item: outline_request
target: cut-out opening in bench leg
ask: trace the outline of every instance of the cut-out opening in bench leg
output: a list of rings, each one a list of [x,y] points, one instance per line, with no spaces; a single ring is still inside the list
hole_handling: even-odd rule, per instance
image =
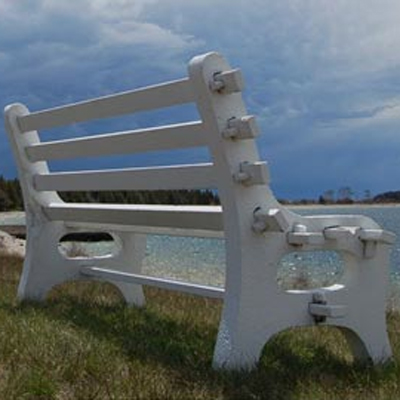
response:
[[[283,330],[298,326],[328,325],[340,328],[345,335],[355,359],[362,362],[371,360],[375,363],[381,363],[390,360],[392,353],[386,327],[386,294],[389,246],[380,243],[373,258],[364,259],[350,253],[344,254],[345,284],[322,288],[316,288],[309,290],[300,290],[282,291],[274,279],[282,255],[288,252],[288,247],[276,238],[265,243],[264,255],[251,253],[247,255],[249,263],[251,257],[262,258],[266,260],[265,264],[253,264],[252,270],[245,269],[234,296],[228,289],[233,286],[228,285],[214,357],[215,368],[236,369],[240,368],[251,369],[257,364],[263,348],[270,339]],[[242,262],[246,262],[246,258],[242,258]]]

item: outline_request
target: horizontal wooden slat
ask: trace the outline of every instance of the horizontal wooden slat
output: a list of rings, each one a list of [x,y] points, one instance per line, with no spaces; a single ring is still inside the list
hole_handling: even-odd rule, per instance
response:
[[[69,159],[82,157],[112,155],[115,154],[127,154],[152,151],[197,147],[205,145],[205,137],[203,129],[203,125],[200,121],[191,123],[179,124],[131,131],[108,134],[104,134],[88,137],[54,141],[37,144],[26,148],[27,155],[32,162],[47,160]]]
[[[180,237],[200,238],[225,239],[225,232],[220,230],[190,229],[175,228],[166,226],[151,226],[143,225],[139,226],[127,225],[119,225],[115,224],[111,221],[105,224],[101,224],[97,222],[84,222],[72,221],[70,222],[66,221],[65,226],[72,232],[104,232],[105,228],[109,233],[126,233],[126,232],[150,235],[164,235]]]
[[[216,298],[223,298],[226,291],[222,288],[189,283],[142,275],[127,273],[103,268],[93,267],[83,267],[81,270],[81,275],[88,276],[95,278],[105,279],[122,282],[152,286],[163,289],[177,291],[205,297]]]
[[[158,205],[114,204],[70,203],[53,203],[43,209],[49,219],[54,221],[77,222],[81,223],[98,224],[103,226],[109,224],[117,226],[124,226],[137,227],[144,226],[154,228],[164,228],[205,231],[223,231],[222,211],[220,206],[188,206]]]
[[[217,175],[212,164],[202,164],[186,165],[163,167],[139,168],[120,169],[93,171],[71,172],[52,173],[43,175],[35,175],[33,179],[35,189],[39,191],[84,191],[91,190],[96,191],[127,190],[162,190],[217,188]]]
[[[192,88],[189,79],[183,79],[162,84],[125,92],[68,105],[31,113],[18,118],[19,127],[24,132],[51,128],[95,119],[104,118],[127,114],[135,112],[161,108],[191,102],[194,100]]]

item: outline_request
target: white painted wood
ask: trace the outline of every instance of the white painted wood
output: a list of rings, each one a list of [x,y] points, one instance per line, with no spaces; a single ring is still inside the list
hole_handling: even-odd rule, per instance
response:
[[[34,175],[33,182],[36,190],[41,191],[79,191],[92,190],[96,191],[117,190],[164,190],[187,189],[198,189],[215,188],[217,185],[217,177],[212,164],[207,163],[203,164],[163,167],[139,168],[118,169],[112,170],[88,171],[51,173],[42,175]]]
[[[242,74],[239,69],[232,69],[234,70],[220,71],[215,72],[212,78],[209,82],[209,89],[215,92],[224,94],[228,94],[237,92],[241,92],[244,88],[244,82]]]
[[[130,154],[164,150],[171,150],[195,147],[206,146],[203,127],[201,122],[193,122],[191,123],[179,124],[124,132],[110,133],[80,138],[54,141],[36,144],[26,149],[28,158],[33,162],[47,160],[74,159],[72,158],[124,154]]]
[[[44,212],[51,221],[76,221],[82,223],[97,223],[102,225],[111,224],[116,225],[137,227],[144,226],[158,228],[180,229],[189,230],[216,231],[223,231],[221,206],[184,206],[162,205],[138,205],[132,204],[128,205],[116,204],[67,203],[54,203],[44,208]]]
[[[224,93],[223,86],[216,78],[232,70],[228,63],[218,54],[211,53],[193,58],[189,66],[189,76],[192,81],[199,111],[207,132],[214,164],[220,175],[218,191],[222,202],[226,242],[227,269],[224,305],[214,356],[214,366],[218,368],[240,369],[254,367],[266,342],[280,331],[289,327],[316,324],[315,320],[309,309],[309,303],[313,301],[313,291],[295,293],[283,292],[277,288],[276,275],[281,258],[289,252],[316,249],[332,249],[342,252],[347,264],[343,288],[339,290],[326,290],[327,306],[345,305],[348,309],[347,315],[339,319],[326,318],[325,324],[335,325],[343,330],[356,357],[360,359],[371,357],[376,362],[389,359],[391,354],[385,323],[385,299],[387,287],[387,268],[388,246],[381,244],[372,257],[367,258],[363,243],[355,238],[348,243],[335,240],[318,240],[318,244],[301,243],[293,245],[287,241],[288,234],[298,225],[304,225],[305,231],[317,233],[319,239],[327,228],[338,225],[375,229],[373,221],[366,218],[353,216],[303,217],[290,212],[277,203],[268,185],[242,185],[243,179],[230,179],[235,173],[247,173],[241,168],[243,161],[254,165],[259,159],[254,140],[219,140],[233,117],[239,119],[248,115],[240,94],[228,90]],[[274,210],[274,214],[279,217],[279,224],[269,222],[278,219],[270,217],[269,210]],[[379,271],[383,264],[386,268],[385,272]],[[374,289],[373,300],[369,294]],[[363,307],[368,303],[369,310]]]
[[[302,216],[290,211],[277,202],[268,185],[268,171],[260,161],[255,140],[254,119],[249,119],[240,91],[243,86],[241,75],[216,52],[194,57],[189,65],[189,78],[183,80],[31,114],[25,106],[18,104],[8,106],[5,113],[6,128],[17,164],[26,210],[28,235],[27,252],[18,292],[18,298],[42,300],[53,286],[72,279],[105,279],[118,287],[129,304],[144,305],[142,284],[153,284],[173,290],[188,290],[192,293],[222,297],[222,289],[198,287],[189,283],[178,283],[141,275],[141,264],[145,250],[145,233],[155,233],[219,237],[222,228],[225,240],[227,267],[223,310],[214,355],[215,368],[242,369],[255,367],[266,342],[279,332],[290,327],[322,324],[335,326],[342,330],[356,358],[377,363],[389,360],[392,353],[386,328],[385,311],[389,277],[389,251],[394,235],[384,231],[371,219],[358,215]],[[142,110],[148,110],[189,101],[195,101],[201,118],[202,143],[206,144],[212,157],[212,164],[135,169],[50,173],[46,161],[48,152],[54,152],[56,158],[105,154],[105,150],[120,151],[128,141],[135,147],[128,152],[153,150],[150,138],[160,135],[157,145],[169,150],[181,146],[184,139],[169,129],[164,139],[156,130],[143,132],[133,139],[122,134],[90,139],[63,141],[42,146],[35,130]],[[55,190],[89,190],[206,188],[217,187],[222,207],[192,207],[85,204],[65,204]],[[339,252],[345,263],[343,278],[334,285],[311,290],[282,291],[278,286],[276,278],[281,259],[288,253],[311,250],[331,250]],[[58,249],[59,239],[70,232],[93,230],[108,231],[121,246],[121,251],[108,257],[71,259],[62,256]],[[194,130],[200,127],[195,123],[189,137],[197,143]],[[92,145],[101,149],[88,149]]]
[[[258,234],[262,234],[268,232],[287,232],[290,228],[290,226],[287,219],[282,211],[282,209],[276,208],[263,209],[261,207],[254,209],[253,215],[253,219],[252,228],[254,232]]]
[[[124,273],[118,271],[101,268],[91,267],[85,267],[81,269],[81,274],[92,277],[132,283],[157,287],[163,289],[177,291],[199,296],[222,299],[224,296],[224,289],[222,288],[196,284],[161,278],[143,275]]]
[[[332,318],[342,318],[346,316],[347,312],[347,307],[345,306],[335,305],[337,306],[331,306],[323,304],[315,304],[311,303],[309,307],[311,315],[320,316]]]
[[[247,115],[239,118],[234,117],[227,121],[226,128],[222,132],[223,138],[235,140],[237,139],[241,140],[248,139],[252,139],[256,138],[259,134],[259,129],[255,121],[255,117],[251,115]]]
[[[240,183],[246,186],[257,185],[267,185],[269,182],[269,171],[265,162],[255,162],[251,163],[247,162],[241,162],[239,165],[238,171],[234,174],[234,178],[236,182]]]
[[[96,119],[118,116],[140,111],[151,110],[187,103],[193,101],[193,94],[191,85],[188,79],[180,80],[116,94],[78,103],[67,105],[33,113],[19,117],[18,121],[21,131],[25,132],[46,129]]]
[[[224,231],[216,230],[212,230],[190,229],[158,226],[140,225],[124,225],[113,223],[102,224],[98,222],[82,222],[72,220],[74,221],[63,221],[65,227],[72,232],[95,232],[99,231],[104,232],[105,228],[109,232],[118,232],[118,234],[133,233],[139,233],[145,235],[165,235],[179,237],[202,238],[218,239],[221,240],[221,246],[224,247]]]
[[[289,244],[294,245],[321,245],[325,244],[325,239],[324,235],[320,232],[289,232],[287,238]]]
[[[362,229],[359,235],[361,240],[366,241],[371,241],[380,242],[391,245],[395,243],[396,237],[393,233],[385,231],[381,229]]]

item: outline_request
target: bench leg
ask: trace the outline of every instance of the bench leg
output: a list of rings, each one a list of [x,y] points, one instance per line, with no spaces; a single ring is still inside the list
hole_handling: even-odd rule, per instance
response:
[[[145,255],[146,245],[146,236],[124,232],[120,236],[122,250],[115,256],[105,259],[87,258],[81,259],[67,259],[58,251],[59,239],[67,233],[62,223],[50,222],[30,228],[28,232],[25,261],[18,289],[18,299],[26,300],[42,301],[53,287],[66,281],[81,280],[88,280],[80,274],[81,266],[101,266],[110,267],[116,270],[133,273],[140,273],[143,259]],[[138,285],[112,281],[107,281],[117,287],[128,304],[132,305],[143,306],[145,302],[142,286]]]
[[[143,260],[145,256],[147,239],[146,235],[127,232],[122,232],[118,234],[121,244],[121,251],[115,260],[115,266],[113,265],[113,269],[123,272],[138,274],[141,274]],[[143,306],[145,305],[145,298],[142,285],[120,282],[108,281],[117,287],[123,296],[128,305]]]
[[[265,344],[277,334],[288,328],[298,326],[313,326],[313,322],[306,323],[307,316],[302,322],[298,319],[293,319],[293,324],[285,323],[282,318],[271,313],[270,317],[270,321],[276,320],[270,323],[267,328],[260,326],[255,326],[242,318],[242,321],[237,320],[237,326],[233,329],[229,329],[226,320],[221,321],[220,329],[214,354],[213,364],[214,368],[236,369],[243,369],[248,370],[254,368],[258,362]],[[392,357],[392,352],[385,321],[375,321],[371,320],[368,327],[364,325],[362,331],[357,332],[351,329],[340,326],[337,326],[343,334],[355,359],[360,362],[363,363],[372,361],[373,364],[379,364],[389,361]],[[336,326],[333,320],[329,325]]]
[[[58,250],[58,240],[66,233],[62,223],[51,222],[28,227],[26,251],[25,259],[23,269],[18,288],[18,296],[19,300],[29,300],[40,301],[44,300],[48,292],[56,285],[69,280],[79,279],[79,268],[73,266],[62,256]]]
[[[351,263],[351,260],[347,260],[346,279],[347,294],[345,298],[349,308],[349,314],[344,321],[337,320],[340,325],[339,327],[345,336],[355,358],[361,362],[371,360],[375,364],[384,362],[388,360],[392,357],[392,351],[387,331],[386,314],[386,307],[387,289],[389,282],[389,247],[385,245],[378,245],[374,258],[357,260]]]
[[[242,278],[239,285],[234,281],[227,282],[227,290],[213,361],[214,367],[230,369],[251,369],[257,364],[264,345],[276,334],[290,327],[303,326],[314,326],[316,323],[309,311],[309,306],[313,301],[315,290],[293,291],[285,292],[277,286],[276,273],[281,256],[287,251],[278,241],[271,241],[271,245],[266,246],[269,256],[259,254],[255,260],[269,259],[265,264],[248,261],[249,268],[242,270]],[[374,259],[345,257],[346,267],[349,272],[344,282],[345,288],[325,290],[328,304],[345,306],[347,310],[345,316],[327,319],[324,324],[338,327],[343,333],[355,358],[361,361],[371,360],[375,363],[385,362],[391,358],[392,353],[386,326],[385,304],[388,275],[387,264],[388,248],[381,245]]]
[[[311,295],[306,293],[302,294],[290,295],[280,293],[271,285],[266,285],[264,294],[255,301],[243,299],[238,305],[240,310],[234,316],[234,304],[225,308],[223,313],[214,354],[213,367],[235,370],[242,369],[249,370],[256,366],[266,343],[279,333],[291,327],[313,325],[313,320],[308,311],[308,306]],[[253,289],[252,294],[261,292]]]
[[[371,361],[375,364],[379,364],[388,361],[392,358],[392,352],[385,324],[375,325],[373,321],[368,331],[364,328],[363,333],[353,331],[353,330],[340,327],[339,328],[343,333],[355,359],[361,362],[366,362]]]
[[[278,264],[286,249],[286,242],[280,238],[271,238],[271,242],[266,244],[262,237],[258,246],[254,246],[251,250],[239,252],[233,245],[230,254],[227,242],[227,262],[229,266],[227,272],[226,291],[218,336],[215,348],[213,364],[214,368],[237,369],[252,369],[258,361],[265,343],[276,334],[282,330],[295,324],[298,318],[295,314],[298,308],[291,297],[287,296],[280,290],[276,281],[276,273]],[[264,263],[259,260],[269,260]]]
[[[242,302],[241,307],[246,308],[250,305],[252,311],[249,316],[239,312],[235,315],[231,305],[224,309],[214,354],[213,366],[217,368],[236,369],[251,369],[256,366],[264,346],[271,339],[280,332],[291,327],[302,326],[314,326],[315,322],[308,311],[308,305],[312,298],[311,292],[292,294],[290,297],[282,293],[275,296],[264,296],[263,307],[256,303],[246,305]],[[377,364],[391,360],[392,352],[387,330],[384,309],[378,318],[375,314],[366,312],[359,318],[345,318],[344,325],[339,325],[341,319],[328,319],[325,325],[339,328],[343,334],[355,359],[361,362],[372,362]],[[353,309],[352,304],[348,304],[349,309]],[[258,319],[256,315],[258,309]]]
[[[242,321],[237,321],[237,326],[233,329],[229,328],[227,320],[222,320],[221,322],[213,359],[213,366],[215,369],[240,370],[250,370],[256,367],[262,352],[264,346],[270,339],[284,329],[284,326],[271,324],[267,330],[261,329],[259,330],[255,327],[247,324],[243,318]]]

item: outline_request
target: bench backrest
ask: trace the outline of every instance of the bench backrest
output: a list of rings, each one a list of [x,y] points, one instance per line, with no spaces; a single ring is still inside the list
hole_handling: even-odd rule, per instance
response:
[[[195,58],[190,61],[188,78],[41,111],[31,113],[24,105],[17,104],[6,107],[6,124],[14,150],[25,200],[34,198],[39,207],[47,207],[62,201],[56,191],[168,190],[181,189],[217,189],[220,197],[223,210],[230,214],[224,220],[225,231],[229,229],[238,232],[245,224],[247,229],[253,221],[254,209],[279,207],[268,186],[268,172],[266,164],[260,161],[255,141],[257,133],[254,117],[248,115],[241,94],[243,86],[240,70],[233,70],[218,53],[209,53]],[[40,142],[38,131],[98,119],[169,107],[188,103],[196,103],[201,120],[172,125],[46,142]],[[190,148],[204,146],[210,150],[212,162],[208,163],[140,168],[109,169],[92,171],[77,171],[49,172],[47,161],[69,159]],[[36,207],[26,201],[26,207]]]

